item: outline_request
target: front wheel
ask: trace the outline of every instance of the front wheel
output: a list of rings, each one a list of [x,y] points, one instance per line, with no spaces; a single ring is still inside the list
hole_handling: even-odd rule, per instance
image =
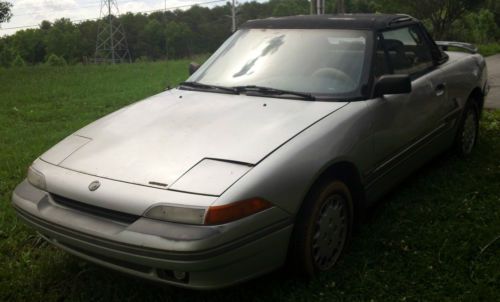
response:
[[[352,230],[353,218],[353,206],[351,194],[347,186],[342,182],[337,180],[324,183],[314,188],[305,201],[298,215],[292,239],[290,243],[293,268],[305,277],[311,278],[323,271],[329,270],[335,265],[342,254],[350,239]]]
[[[455,149],[459,155],[463,156],[467,156],[471,154],[476,144],[478,139],[479,129],[479,114],[477,106],[475,102],[471,98],[464,109],[464,113],[458,130],[457,136],[455,140]]]

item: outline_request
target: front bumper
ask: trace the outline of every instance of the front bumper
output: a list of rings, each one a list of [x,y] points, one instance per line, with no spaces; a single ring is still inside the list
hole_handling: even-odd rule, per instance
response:
[[[211,289],[224,287],[247,280],[275,269],[284,263],[292,227],[290,219],[285,217],[272,224],[238,237],[233,236],[235,231],[241,230],[241,222],[233,223],[220,226],[192,226],[141,218],[130,224],[100,217],[63,206],[54,202],[50,194],[36,188],[24,180],[15,190],[12,197],[12,203],[19,216],[38,231],[51,243],[77,256],[98,264],[123,272],[147,279],[184,287],[198,289]],[[260,221],[277,215],[279,209],[273,208],[244,219]],[[251,220],[245,223],[253,224]]]

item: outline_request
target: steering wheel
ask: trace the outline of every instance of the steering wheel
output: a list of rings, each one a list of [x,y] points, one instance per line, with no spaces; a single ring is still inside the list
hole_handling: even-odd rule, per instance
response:
[[[321,68],[315,71],[312,75],[313,77],[329,79],[335,80],[343,82],[349,86],[351,87],[355,87],[356,83],[352,80],[350,76],[343,71],[335,68],[329,67],[325,67],[327,68]]]

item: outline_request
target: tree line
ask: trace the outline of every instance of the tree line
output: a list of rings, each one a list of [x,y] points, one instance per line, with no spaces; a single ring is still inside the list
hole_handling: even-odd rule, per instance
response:
[[[231,33],[231,6],[229,2],[224,5],[208,8],[195,5],[188,9],[153,13],[127,13],[117,17],[124,27],[131,56],[134,61],[178,58],[213,52]],[[500,37],[500,1],[493,0],[326,0],[326,12],[336,12],[340,5],[348,13],[407,13],[421,19],[437,39],[458,40],[477,43],[489,43],[497,41]],[[7,67],[41,64],[62,65],[88,62],[94,55],[99,20],[89,20],[77,24],[63,17],[53,22],[43,21],[38,28],[21,30],[12,35],[0,37],[0,66]],[[237,19],[239,25],[251,19],[302,14],[309,14],[311,7],[310,0],[271,0],[263,3],[255,2],[246,2],[239,5]],[[11,17],[9,2],[0,1],[0,24]]]

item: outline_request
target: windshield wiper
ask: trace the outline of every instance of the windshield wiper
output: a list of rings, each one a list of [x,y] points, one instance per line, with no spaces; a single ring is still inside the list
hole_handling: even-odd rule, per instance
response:
[[[228,87],[213,85],[205,84],[197,82],[183,82],[179,84],[181,86],[199,89],[200,90],[217,90],[226,92],[234,94],[239,94],[238,90]]]
[[[254,92],[261,93],[265,95],[291,95],[298,96],[304,99],[309,100],[316,100],[315,96],[309,93],[298,92],[279,89],[267,87],[252,85],[249,85],[245,86],[237,86],[232,88],[239,92]]]

